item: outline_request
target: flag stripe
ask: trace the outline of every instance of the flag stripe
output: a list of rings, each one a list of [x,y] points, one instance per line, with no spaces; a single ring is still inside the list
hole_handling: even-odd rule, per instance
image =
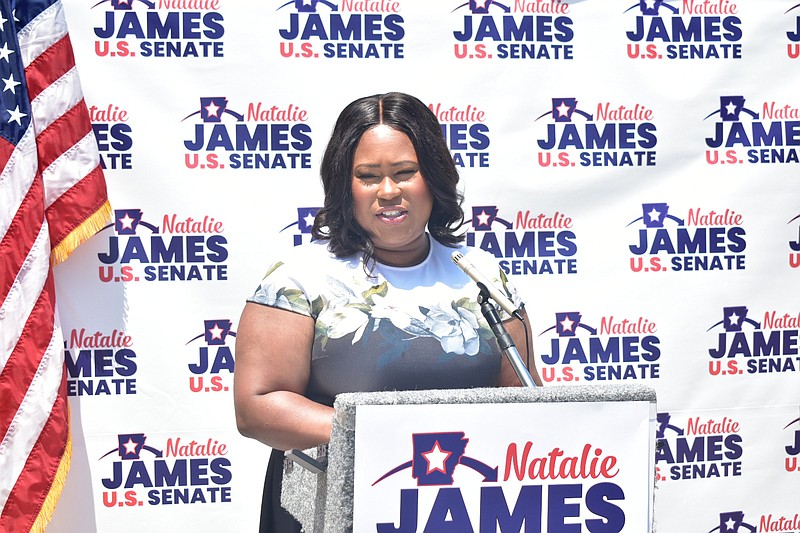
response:
[[[71,464],[72,448],[72,441],[69,429],[70,419],[69,414],[69,403],[66,401],[67,409],[66,430],[67,438],[66,445],[63,452],[50,489],[46,496],[41,510],[36,520],[31,528],[30,533],[44,533],[49,522],[52,518],[55,511],[55,507],[66,482],[66,478]],[[65,396],[60,393],[60,397]]]
[[[29,128],[18,143],[0,174],[0,205],[5,206],[0,211],[0,238],[3,238],[9,229],[16,212],[26,195],[36,174],[38,165],[35,155],[35,144],[33,129]],[[9,148],[4,147],[0,152],[7,153]],[[9,142],[0,137],[0,144]]]
[[[28,390],[18,388],[18,383],[31,383],[38,371],[41,360],[41,355],[45,353],[53,333],[53,326],[52,319],[48,320],[48,315],[52,314],[54,307],[52,295],[52,274],[46,282],[45,286],[27,319],[20,334],[18,343],[12,352],[0,375],[0,395],[3,399],[0,409],[0,427],[9,428]]]
[[[9,160],[12,155],[15,148],[13,143],[11,143],[6,139],[0,136],[0,162],[4,163]],[[2,178],[0,178],[0,182],[2,182]]]
[[[25,260],[22,269],[18,272],[0,309],[0,364],[5,366],[10,357],[15,345],[19,341],[23,329],[46,282],[49,273],[50,251],[49,228],[43,224],[36,239]]]
[[[42,501],[49,495],[51,482],[59,468],[68,440],[68,405],[66,397],[66,374],[61,372],[60,383],[54,403],[50,406],[49,415],[39,434],[38,438],[30,450],[21,473],[9,496],[9,500],[17,502],[16,508],[0,516],[0,531],[29,531],[37,518]],[[36,471],[35,475],[27,475]]]
[[[41,200],[44,195],[44,185],[40,176],[34,180],[19,202],[10,202],[2,205],[18,205],[10,214],[13,217],[9,220],[7,229],[0,238],[0,272],[19,272],[44,222],[44,207]],[[0,307],[4,303],[15,277],[3,276],[0,280]],[[24,191],[13,191],[18,194]]]
[[[23,267],[40,232],[44,221],[44,207],[42,203],[42,198],[44,194],[42,181],[39,176],[33,183],[18,209],[9,229],[0,241],[0,271],[19,273],[23,272]],[[0,363],[4,362],[6,358],[1,354],[8,353],[8,348],[14,344],[11,340],[5,340],[5,331],[10,331],[12,325],[6,323],[4,312],[0,317],[0,325],[5,326],[0,329],[0,339]],[[0,309],[4,309],[6,299],[11,289],[18,277],[4,276],[0,278]]]
[[[3,403],[0,407],[0,424],[5,428],[11,427],[12,422],[28,391],[17,386],[18,383],[31,383],[39,370],[39,366],[50,342],[53,334],[53,328],[52,319],[48,325],[48,315],[54,308],[52,281],[52,274],[45,282],[44,288],[24,323],[17,345],[0,373],[0,395],[3,399]],[[1,443],[5,444],[5,437]]]
[[[4,474],[0,478],[0,517],[4,513],[13,487],[21,477],[34,476],[40,477],[45,473],[29,469],[23,471],[26,462],[50,414],[58,395],[60,383],[63,377],[63,349],[60,330],[53,329],[51,313],[48,318],[47,311],[53,311],[54,299],[53,279],[51,274],[46,285],[49,293],[42,301],[44,309],[40,313],[38,309],[31,316],[33,320],[30,327],[31,334],[41,334],[38,328],[48,328],[52,332],[47,348],[40,358],[37,370],[27,389],[26,393],[0,445],[0,469]],[[8,509],[14,509],[21,504],[16,500]],[[38,318],[44,323],[34,323]]]
[[[40,93],[36,99],[31,102],[35,119],[35,125],[37,133],[43,131],[62,115],[83,100],[83,95],[79,85],[78,71],[74,68],[59,78],[56,82]],[[26,70],[26,76],[29,71]]]
[[[61,157],[56,158],[51,165],[43,170],[42,175],[47,186],[45,200],[46,208],[53,204],[58,198],[78,181],[75,177],[83,178],[100,168],[99,157],[79,155],[85,150],[96,146],[96,138],[91,130],[75,144],[69,148],[68,153]]]
[[[70,39],[68,35],[64,35],[50,47],[34,59],[25,67],[29,98],[34,101],[41,92],[76,66]]]
[[[96,196],[99,190],[105,191],[105,184],[104,177],[101,167],[98,167],[63,194],[47,208],[46,212],[49,220],[54,221],[50,225],[51,241],[55,247],[64,240],[73,232],[84,224],[88,218],[87,213],[103,212],[105,220],[110,211],[105,198]],[[51,213],[58,213],[57,217],[51,216]]]
[[[67,27],[62,5],[60,1],[47,0],[43,1],[16,2],[15,15],[19,21],[17,37],[19,42],[22,64],[26,66],[31,63],[57,41],[67,34]]]
[[[91,124],[85,102],[81,100],[54,121],[45,129],[38,134],[36,140],[40,164],[40,168],[45,169],[60,157],[66,159],[70,158],[69,150],[92,132]],[[69,182],[76,181],[86,173],[79,176],[64,178]],[[48,185],[54,181],[52,179],[48,181]],[[90,141],[94,142],[94,136]]]

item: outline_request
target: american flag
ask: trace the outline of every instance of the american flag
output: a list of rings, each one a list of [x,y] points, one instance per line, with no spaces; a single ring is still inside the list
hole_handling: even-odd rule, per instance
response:
[[[0,532],[43,531],[53,514],[69,468],[71,448],[62,334],[58,324],[52,266],[67,258],[76,247],[106,224],[110,213],[105,183],[87,108],[82,95],[61,2],[52,0],[0,0],[0,137],[0,439]]]

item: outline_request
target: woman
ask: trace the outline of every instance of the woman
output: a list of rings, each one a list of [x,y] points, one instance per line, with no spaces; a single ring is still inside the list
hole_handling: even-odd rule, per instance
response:
[[[237,332],[234,392],[237,422],[240,432],[273,447],[262,506],[261,532],[299,532],[299,525],[279,506],[283,450],[311,448],[330,439],[334,397],[341,392],[457,388],[520,385],[516,374],[498,348],[475,300],[480,290],[449,258],[456,248],[484,273],[498,273],[494,282],[505,289],[517,306],[521,303],[490,255],[461,246],[463,236],[455,233],[463,222],[457,171],[435,115],[420,100],[399,92],[361,98],[348,105],[340,114],[323,157],[321,172],[325,200],[311,231],[316,241],[293,250],[289,258],[272,266],[243,311]],[[509,320],[505,325],[522,355],[533,353],[525,321]],[[530,368],[535,383],[542,384],[534,368]]]

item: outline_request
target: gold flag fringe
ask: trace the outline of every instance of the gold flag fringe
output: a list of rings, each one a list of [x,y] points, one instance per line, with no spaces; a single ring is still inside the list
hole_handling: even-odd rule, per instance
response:
[[[111,206],[107,199],[102,206],[68,234],[62,241],[53,246],[51,254],[51,262],[53,266],[65,261],[78,246],[93,236],[94,234],[105,226],[109,219],[111,214]]]
[[[68,421],[67,440],[64,451],[52,484],[35,521],[30,530],[30,533],[44,533],[55,512],[55,509],[65,484],[67,475],[71,464],[72,448],[70,415],[68,413]]]

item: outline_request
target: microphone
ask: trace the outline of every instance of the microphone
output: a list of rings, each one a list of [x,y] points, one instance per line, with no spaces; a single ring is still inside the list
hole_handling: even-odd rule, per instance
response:
[[[519,310],[508,297],[505,296],[489,279],[482,275],[472,263],[459,251],[455,251],[451,254],[451,258],[456,265],[476,283],[483,286],[488,292],[490,297],[505,311],[510,315],[520,320],[524,320]]]

